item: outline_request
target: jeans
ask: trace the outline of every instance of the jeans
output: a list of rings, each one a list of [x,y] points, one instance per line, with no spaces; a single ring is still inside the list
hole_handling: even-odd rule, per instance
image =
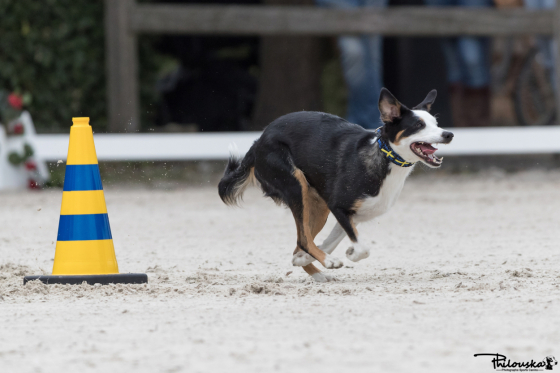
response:
[[[486,37],[454,37],[452,38],[443,38],[442,45],[447,67],[447,79],[450,84],[462,84],[471,88],[479,88],[489,86],[490,82],[490,67],[489,54],[490,40]],[[492,4],[492,0],[424,0],[428,6],[453,6],[476,7],[490,7]]]
[[[555,7],[555,0],[524,0],[525,8],[530,9],[554,9]]]
[[[378,107],[379,94],[383,84],[382,43],[382,37],[378,35],[362,35],[360,36],[343,36],[338,38],[338,45],[341,52],[341,60],[344,76],[348,89],[348,96],[347,121],[358,124],[367,129],[373,129],[380,126],[380,113]],[[338,8],[377,7],[381,8],[387,6],[388,0],[315,0],[319,6]]]

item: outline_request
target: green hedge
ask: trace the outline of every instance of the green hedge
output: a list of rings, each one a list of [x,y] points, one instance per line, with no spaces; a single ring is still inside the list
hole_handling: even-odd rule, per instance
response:
[[[45,130],[54,130],[68,126],[73,116],[89,116],[95,119],[97,125],[105,127],[107,118],[106,107],[103,14],[103,2],[87,0],[0,0],[0,8],[3,12],[0,28],[0,88],[31,93],[33,99],[28,108],[32,114],[38,128]]]
[[[104,26],[103,19],[103,0],[0,0],[0,89],[32,93],[32,102],[27,108],[31,113],[38,129],[43,132],[54,131],[67,131],[72,116],[89,116],[95,124],[97,132],[106,130],[107,117]],[[142,78],[140,85],[143,107],[148,106],[155,101],[154,85],[159,57],[152,47],[154,40],[151,36],[140,39],[139,51],[141,60],[140,69]],[[150,119],[148,110],[143,110],[144,122]]]

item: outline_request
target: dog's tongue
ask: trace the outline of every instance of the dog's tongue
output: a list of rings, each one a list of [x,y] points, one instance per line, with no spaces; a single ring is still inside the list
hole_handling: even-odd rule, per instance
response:
[[[421,148],[422,152],[426,154],[432,154],[436,152],[437,150],[438,149],[431,146],[432,145],[425,143],[421,143],[423,144],[417,144],[417,146]]]

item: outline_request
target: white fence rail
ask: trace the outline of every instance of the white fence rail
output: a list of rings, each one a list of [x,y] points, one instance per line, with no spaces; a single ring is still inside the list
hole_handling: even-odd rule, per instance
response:
[[[169,134],[94,134],[98,160],[103,161],[152,161],[195,160],[223,160],[229,158],[228,145],[235,142],[241,153],[245,153],[259,136],[260,132],[221,133]],[[450,130],[456,135],[451,145],[441,145],[438,155],[452,156],[457,155],[527,154],[560,153],[560,127],[553,126],[549,127],[503,127],[481,128],[455,128]],[[59,134],[37,135],[36,145],[38,154],[44,159],[52,161],[66,160],[69,136]]]

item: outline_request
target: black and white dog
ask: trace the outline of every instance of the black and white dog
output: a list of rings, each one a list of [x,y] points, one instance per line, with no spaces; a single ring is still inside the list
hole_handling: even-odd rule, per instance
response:
[[[415,163],[420,161],[432,168],[440,167],[442,160],[435,155],[434,144],[451,142],[453,134],[438,127],[436,118],[428,113],[436,97],[436,90],[431,91],[423,101],[411,110],[399,102],[387,89],[382,88],[378,105],[384,125],[374,133],[336,116],[319,112],[296,112],[280,117],[267,126],[260,138],[255,142],[242,160],[232,154],[219,187],[220,198],[228,205],[236,204],[240,199],[245,188],[255,179],[259,182],[264,194],[279,204],[284,204],[291,209],[297,228],[297,244],[292,261],[294,266],[300,266],[317,281],[330,280],[311,263],[316,259],[326,268],[339,268],[343,266],[342,261],[330,255],[346,234],[353,244],[346,252],[347,259],[356,262],[370,256],[370,248],[360,240],[356,227],[358,223],[371,220],[387,212],[397,199],[401,191],[405,180],[412,170]],[[323,244],[318,247],[313,240],[325,225],[329,212],[336,218],[337,224]]]

